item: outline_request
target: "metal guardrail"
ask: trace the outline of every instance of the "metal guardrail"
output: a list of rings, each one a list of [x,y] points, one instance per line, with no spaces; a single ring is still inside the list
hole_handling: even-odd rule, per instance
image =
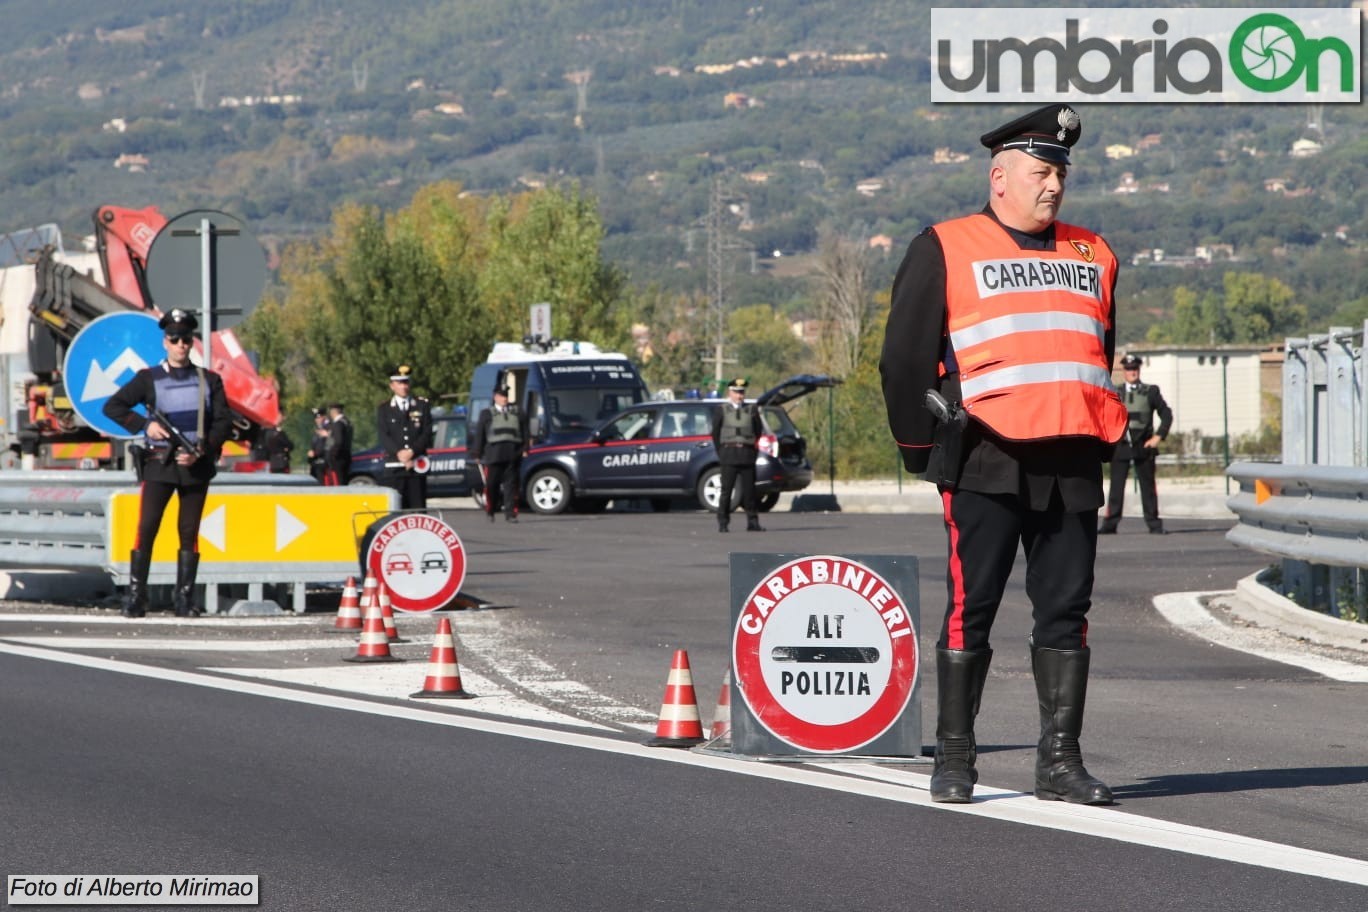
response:
[[[1240,492],[1229,497],[1227,504],[1240,520],[1227,534],[1227,540],[1242,547],[1283,558],[1339,567],[1368,568],[1368,468],[1305,465],[1297,466],[1245,462],[1232,464],[1226,474],[1240,483]]]
[[[1227,534],[1228,541],[1249,549],[1282,558],[1281,577],[1277,589],[1304,607],[1355,620],[1368,620],[1368,433],[1368,359],[1365,354],[1368,324],[1357,327],[1331,326],[1328,333],[1286,339],[1283,350],[1281,418],[1282,454],[1281,464],[1236,463],[1227,468],[1227,476],[1240,482],[1241,491],[1227,502],[1240,521]]]
[[[1240,483],[1240,491],[1226,501],[1240,521],[1227,532],[1227,540],[1238,546],[1283,559],[1281,591],[1304,607],[1355,620],[1362,618],[1368,595],[1368,497],[1368,468],[1340,466],[1266,464],[1245,462],[1230,465],[1226,475]]]
[[[117,571],[107,549],[109,499],[117,492],[137,490],[138,482],[131,471],[11,470],[0,472],[0,565],[19,568],[90,569],[108,572],[117,583],[126,583],[126,576]],[[332,574],[320,579],[317,566],[298,572],[276,569],[271,574],[279,579],[263,579],[260,572],[247,567],[217,567],[201,563],[198,581],[206,585],[206,604],[215,603],[218,583],[249,583],[249,600],[259,600],[262,583],[294,584],[294,610],[303,611],[305,582],[331,581]],[[285,489],[318,488],[317,481],[306,475],[251,473],[222,473],[213,481],[213,490],[271,487]],[[174,568],[154,563],[148,580],[151,585],[175,584]],[[351,565],[335,568],[344,577]]]

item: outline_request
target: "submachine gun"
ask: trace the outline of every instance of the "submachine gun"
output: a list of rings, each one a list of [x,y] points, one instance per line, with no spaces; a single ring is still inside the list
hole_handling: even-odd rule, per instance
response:
[[[182,449],[199,457],[204,455],[202,447],[198,444],[189,440],[170,420],[161,410],[154,406],[148,405],[147,409],[148,417],[167,429],[170,435],[168,448],[162,456],[162,464],[169,465],[174,461],[177,450]]]

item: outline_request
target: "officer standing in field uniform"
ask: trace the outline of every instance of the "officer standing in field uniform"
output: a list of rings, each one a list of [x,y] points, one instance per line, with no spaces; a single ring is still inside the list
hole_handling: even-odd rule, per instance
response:
[[[1111,790],[1085,770],[1079,745],[1090,659],[1087,637],[1097,539],[1096,511],[1103,503],[1101,465],[1126,428],[1126,412],[1110,380],[1114,350],[1116,257],[1100,235],[1057,220],[1071,151],[1081,132],[1080,117],[1068,106],[1057,104],[1038,109],[980,137],[991,153],[989,204],[979,213],[937,224],[912,240],[895,280],[880,369],[890,428],[908,470],[938,482],[947,534],[947,610],[937,642],[937,726],[931,797],[936,802],[968,803],[977,780],[974,723],[993,653],[988,637],[1020,546],[1027,557],[1026,588],[1034,620],[1029,645],[1042,726],[1035,766],[1036,797],[1085,804],[1111,804]]]
[[[307,455],[310,474],[321,484],[326,484],[325,476],[326,468],[326,450],[328,438],[328,426],[326,410],[322,406],[311,409],[314,423]]]
[[[333,486],[346,486],[349,482],[354,430],[342,403],[332,403],[328,410],[329,419],[325,450],[326,457],[325,484]]]
[[[262,436],[263,447],[268,463],[269,471],[273,473],[289,473],[293,443],[284,428],[283,420],[278,422],[275,426],[264,430]]]
[[[419,457],[425,457],[433,441],[434,431],[428,399],[412,395],[412,368],[408,365],[400,365],[390,377],[391,398],[380,404],[377,411],[377,424],[379,443],[385,454],[385,484],[400,492],[402,509],[426,509],[426,474],[417,470]]]
[[[198,538],[200,522],[211,479],[215,476],[217,459],[232,430],[232,419],[220,375],[191,364],[190,355],[198,322],[193,314],[176,307],[158,321],[164,333],[165,361],[140,371],[106,401],[102,413],[132,433],[145,433],[148,448],[142,470],[137,538],[130,556],[130,582],[123,612],[124,617],[144,617],[148,606],[147,584],[154,543],[172,494],[178,496],[178,527],[177,578],[172,602],[176,616],[191,617],[201,614],[193,599],[199,559]],[[157,408],[196,449],[189,451],[183,446],[173,447],[171,430],[133,410],[138,404]]]
[[[724,533],[728,532],[734,486],[739,479],[741,488],[741,504],[747,516],[747,531],[765,531],[759,522],[755,487],[757,444],[764,430],[758,407],[744,401],[747,384],[746,378],[736,378],[728,385],[728,401],[719,407],[712,418],[711,436],[719,458],[721,487],[718,503],[718,531]]]
[[[1126,433],[1118,444],[1111,460],[1109,497],[1098,534],[1115,534],[1122,518],[1125,492],[1130,465],[1134,464],[1139,485],[1144,518],[1150,534],[1165,534],[1158,508],[1155,459],[1158,445],[1167,437],[1172,424],[1172,412],[1156,385],[1141,383],[1140,378],[1142,359],[1132,353],[1121,359],[1125,382],[1117,389],[1128,411],[1128,425]],[[1161,419],[1157,431],[1153,425],[1153,416],[1157,413]]]
[[[509,403],[509,390],[501,385],[493,390],[493,405],[481,411],[471,445],[470,457],[484,468],[485,508],[491,523],[502,505],[507,521],[517,523],[521,458],[526,448],[528,438],[526,421],[516,406]]]

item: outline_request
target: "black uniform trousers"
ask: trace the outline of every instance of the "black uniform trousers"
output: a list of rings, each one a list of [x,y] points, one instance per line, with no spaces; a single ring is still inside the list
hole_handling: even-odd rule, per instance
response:
[[[202,513],[206,501],[209,483],[183,484],[172,482],[150,480],[142,482],[135,550],[150,551],[157,535],[166,509],[173,494],[178,494],[178,518],[179,550],[197,552],[197,542]]]
[[[1027,558],[1025,590],[1032,604],[1033,627],[1032,642],[1039,647],[1072,651],[1086,647],[1087,613],[1091,603],[1097,540],[1096,510],[1066,513],[1056,490],[1046,510],[1031,510],[1024,499],[1014,494],[986,494],[966,490],[942,491],[944,520],[948,535],[947,610],[936,646],[954,650],[982,650],[990,648],[989,636],[1020,545]]]
[[[390,470],[385,477],[385,485],[399,491],[402,509],[426,509],[427,489],[427,481],[425,475],[412,470]]]
[[[518,485],[520,472],[518,460],[481,463],[486,467],[485,484],[485,501],[487,513],[492,516],[502,509],[508,517],[516,516],[518,511]]]
[[[1114,458],[1110,464],[1110,486],[1103,528],[1113,530],[1118,526],[1123,514],[1125,491],[1130,465],[1133,461],[1139,485],[1143,514],[1147,527],[1152,530],[1162,529],[1162,522],[1159,516],[1156,483],[1156,464],[1153,456],[1131,459]]]
[[[718,515],[724,519],[732,512],[733,493],[738,481],[740,485],[740,504],[749,519],[758,519],[758,513],[755,490],[756,467],[753,459],[747,464],[730,464],[723,461],[720,466],[720,490],[718,504]]]

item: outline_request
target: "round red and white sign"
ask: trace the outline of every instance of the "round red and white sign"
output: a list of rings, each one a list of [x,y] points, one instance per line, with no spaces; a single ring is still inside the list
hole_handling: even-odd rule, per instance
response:
[[[459,591],[465,577],[466,565],[464,548],[455,530],[438,517],[415,513],[391,517],[372,529],[372,536],[368,546],[365,563],[371,574],[389,589],[392,605],[395,609],[408,612],[429,612],[445,606]]]
[[[798,558],[770,572],[751,592],[742,607],[733,635],[733,665],[739,690],[753,717],[771,734],[793,747],[812,752],[835,753],[850,751],[873,742],[890,729],[903,713],[913,693],[918,667],[918,639],[905,606],[893,587],[870,568],[844,558],[824,555]]]

